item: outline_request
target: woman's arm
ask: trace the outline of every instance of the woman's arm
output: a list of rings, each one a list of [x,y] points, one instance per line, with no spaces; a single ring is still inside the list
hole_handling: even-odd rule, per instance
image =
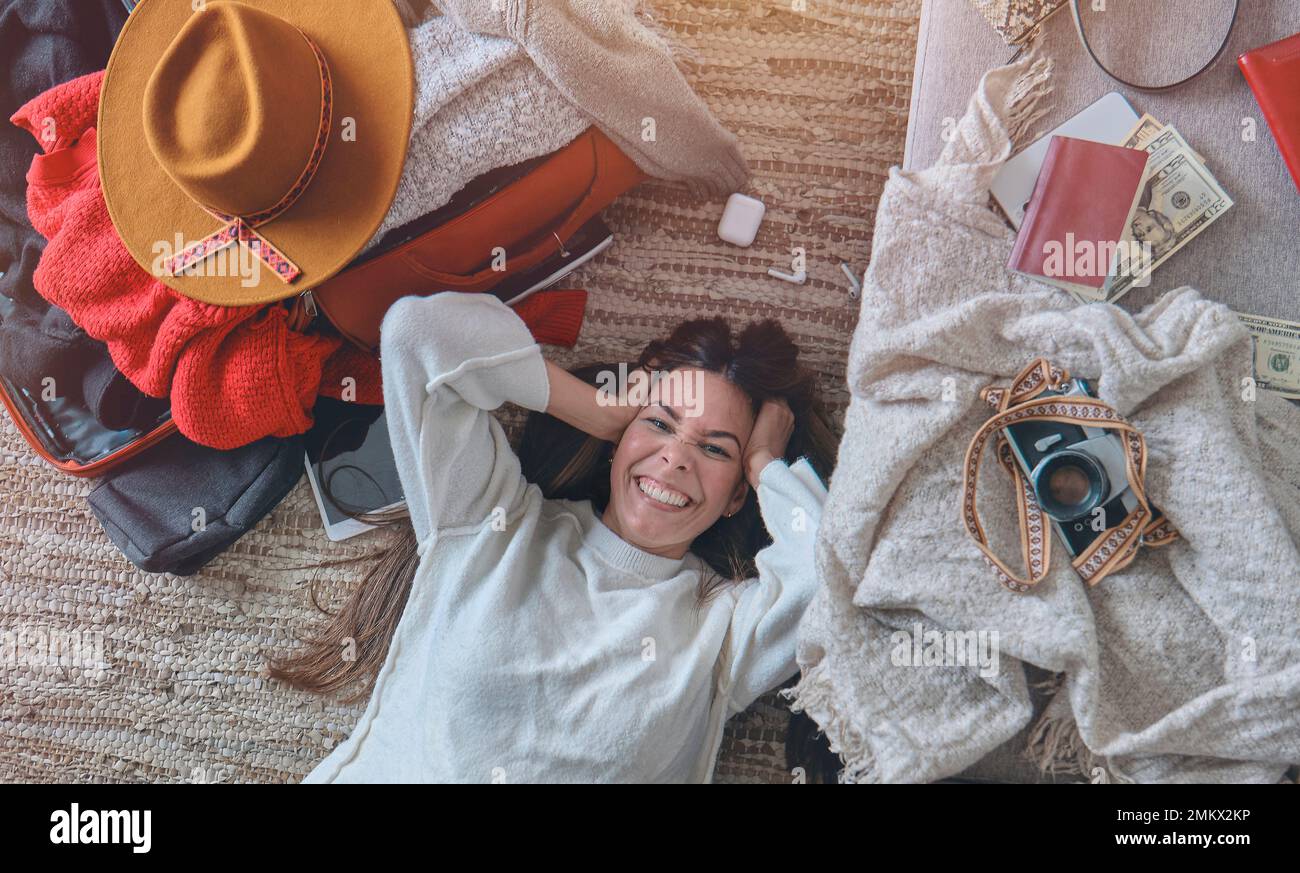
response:
[[[747,481],[757,492],[761,473],[771,461],[784,455],[794,428],[794,417],[787,401],[779,398],[765,401],[760,409],[744,451],[744,470]]]
[[[508,401],[531,410],[546,410],[549,400],[549,379],[542,351],[519,316],[492,294],[444,292],[423,297],[405,297],[388,309],[381,327],[381,355],[385,409],[393,450],[415,532],[421,544],[437,529],[480,525],[504,511],[508,515],[524,494],[527,484],[502,427],[490,412]]]
[[[633,405],[602,405],[600,392],[598,388],[583,381],[548,359],[546,365],[550,394],[550,399],[545,412],[592,436],[611,442],[617,442],[627,426],[636,415],[640,407]]]
[[[790,466],[778,457],[767,461],[758,474],[757,494],[764,523],[774,542],[756,554],[757,577],[740,584],[725,658],[727,666],[722,692],[728,699],[733,711],[742,711],[762,694],[776,687],[798,671],[795,655],[799,624],[818,586],[814,548],[827,490],[806,458]]]

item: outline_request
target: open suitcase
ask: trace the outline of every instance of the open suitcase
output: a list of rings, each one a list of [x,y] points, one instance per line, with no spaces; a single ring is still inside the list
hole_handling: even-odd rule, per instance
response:
[[[302,330],[334,331],[372,353],[378,345],[378,326],[386,307],[401,296],[455,290],[494,293],[509,305],[558,282],[613,242],[613,237],[598,216],[603,208],[646,176],[594,126],[559,151],[511,167],[499,168],[471,182],[439,210],[389,233],[378,246],[328,282],[280,305],[290,306],[292,326]],[[49,400],[0,376],[0,400],[33,450],[63,472],[80,477],[100,476],[177,432],[167,410],[142,429],[114,430],[102,426],[77,392]],[[505,269],[492,270],[486,244],[474,248],[473,241],[506,240],[513,248]]]
[[[79,394],[44,400],[25,387],[17,386],[6,377],[0,376],[0,398],[17,428],[35,452],[63,472],[80,477],[98,477],[177,432],[169,412],[162,413],[150,427],[143,429],[112,430],[101,424]]]

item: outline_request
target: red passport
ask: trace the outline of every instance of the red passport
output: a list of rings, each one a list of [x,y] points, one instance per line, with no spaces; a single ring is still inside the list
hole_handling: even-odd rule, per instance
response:
[[[1007,267],[1036,280],[1080,293],[1091,299],[1103,299],[1118,247],[1127,241],[1129,220],[1139,195],[1149,153],[1145,151],[1057,135],[1052,138],[1033,191]]]
[[[1300,191],[1300,33],[1245,53],[1238,57],[1238,64],[1258,103],[1296,186]]]

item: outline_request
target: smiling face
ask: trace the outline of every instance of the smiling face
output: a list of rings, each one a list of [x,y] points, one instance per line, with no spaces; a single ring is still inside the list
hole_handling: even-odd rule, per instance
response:
[[[611,462],[610,501],[601,520],[624,540],[647,551],[674,558],[683,556],[698,535],[713,525],[721,515],[738,511],[749,489],[743,474],[743,452],[755,422],[751,400],[738,387],[714,372],[684,369],[673,372],[699,388],[691,403],[683,403],[670,392],[655,392],[625,430]]]

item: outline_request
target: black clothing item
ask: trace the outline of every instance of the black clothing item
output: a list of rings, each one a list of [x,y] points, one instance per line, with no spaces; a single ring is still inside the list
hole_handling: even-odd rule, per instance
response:
[[[80,389],[81,374],[101,360],[111,363],[105,346],[86,335],[64,311],[41,300],[39,304],[30,303],[30,297],[38,297],[30,285],[31,270],[21,263],[15,273],[6,272],[0,279],[3,284],[13,277],[14,282],[10,290],[16,291],[19,299],[0,297],[0,372],[14,383],[38,395],[44,392],[46,378],[54,379],[54,391],[57,396],[75,398]],[[28,246],[23,255],[38,259],[41,248]]]
[[[82,383],[84,402],[100,424],[111,430],[147,430],[170,408],[167,399],[152,398],[135,388],[105,355],[85,371]]]
[[[111,473],[88,497],[89,505],[108,535],[129,560],[146,572],[192,575],[245,534],[286,497],[304,472],[304,443],[301,435],[287,439],[267,438],[234,450],[223,451],[201,446],[177,434]]]
[[[32,228],[27,220],[25,175],[40,148],[29,133],[7,122],[10,116],[28,101],[55,86],[82,75],[104,69],[127,14],[118,0],[0,0],[0,58],[4,58],[5,76],[0,78],[0,225],[0,270],[5,271],[0,293],[20,303],[32,303],[26,292],[40,300],[31,288],[30,278],[45,244]]]
[[[44,393],[45,378],[53,378],[55,395],[77,403],[84,375],[109,360],[106,347],[85,334],[62,310],[51,306],[34,289],[32,278],[46,243],[29,224],[26,207],[26,173],[40,147],[27,132],[6,122],[28,100],[63,82],[104,68],[127,15],[121,0],[0,0],[0,54],[7,74],[0,78],[0,231],[0,374],[39,397]],[[122,408],[132,409],[153,404],[133,386],[118,387],[112,395]]]

